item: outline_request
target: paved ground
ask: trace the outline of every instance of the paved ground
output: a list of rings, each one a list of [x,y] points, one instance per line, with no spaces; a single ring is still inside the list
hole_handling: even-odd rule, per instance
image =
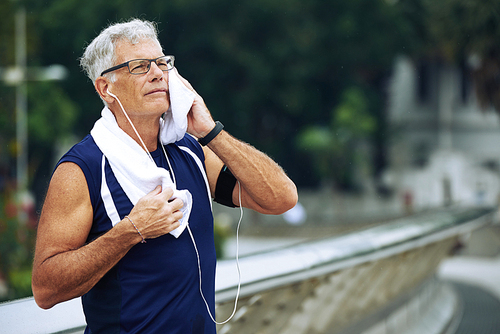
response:
[[[466,246],[460,254],[444,261],[438,272],[438,277],[452,282],[462,300],[464,309],[462,319],[455,334],[500,334],[500,328],[500,226],[491,226],[475,232],[466,242]]]
[[[463,302],[464,311],[462,319],[455,333],[456,334],[496,334],[500,333],[500,300],[486,290],[473,285],[458,283],[454,283],[454,286]]]
[[[463,313],[462,318],[454,334],[500,334],[500,225],[494,225],[475,231],[464,243],[464,248],[456,255],[443,262],[439,269],[437,274],[439,278],[452,282],[463,303]],[[264,251],[297,243],[307,240],[306,236],[292,235],[284,237],[277,237],[272,234],[268,237],[244,235],[240,240],[239,256],[255,252]],[[226,244],[225,252],[227,257],[234,257],[236,249],[236,240],[232,237]]]

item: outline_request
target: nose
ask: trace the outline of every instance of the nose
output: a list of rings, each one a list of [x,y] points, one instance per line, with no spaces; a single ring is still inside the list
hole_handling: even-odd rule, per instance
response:
[[[164,72],[160,69],[156,63],[157,62],[152,61],[150,66],[151,66],[148,74],[151,76],[151,81],[158,80],[162,80],[165,72]]]

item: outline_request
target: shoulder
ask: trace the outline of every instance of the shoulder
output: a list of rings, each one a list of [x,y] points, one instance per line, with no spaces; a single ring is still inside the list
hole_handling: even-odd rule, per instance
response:
[[[99,160],[102,158],[102,153],[96,144],[94,140],[91,135],[88,135],[78,143],[73,146],[61,159],[62,160],[73,158],[79,158],[86,161]]]
[[[94,173],[96,168],[100,166],[103,154],[102,153],[96,144],[91,135],[87,135],[83,140],[76,144],[65,154],[61,158],[58,163],[56,167],[65,162],[72,162],[77,164],[85,173],[87,172]]]
[[[97,146],[91,135],[87,135],[83,140],[76,144],[65,154],[62,157],[57,164],[54,173],[53,177],[58,170],[65,170],[68,174],[78,172],[74,169],[79,167],[85,179],[93,202],[95,201],[97,194],[97,189],[99,189],[101,181],[101,176],[102,160],[103,154]],[[60,168],[64,165],[69,165],[67,163],[74,163],[73,168]]]

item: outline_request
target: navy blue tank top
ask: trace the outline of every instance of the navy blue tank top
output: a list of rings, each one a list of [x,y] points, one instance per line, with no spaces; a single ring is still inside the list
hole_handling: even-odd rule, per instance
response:
[[[104,333],[199,333],[212,334],[216,333],[215,325],[211,319],[199,291],[199,279],[197,259],[193,244],[186,229],[177,239],[170,234],[135,245],[89,292],[81,297],[87,324],[85,332],[89,334]],[[216,257],[213,238],[213,217],[211,207],[211,199],[207,187],[203,151],[197,141],[187,134],[183,139],[173,144],[166,145],[165,149],[172,167],[178,189],[188,189],[193,197],[193,208],[190,215],[189,224],[198,248],[201,262],[203,292],[213,315],[215,302],[214,294]],[[129,214],[133,206],[116,179],[108,162],[93,140],[92,136],[88,135],[63,156],[58,163],[71,162],[79,165],[86,177],[93,211],[93,223],[88,239],[89,243],[113,227],[106,206],[106,201],[112,200],[120,219]],[[151,153],[157,165],[168,170],[169,165],[159,144],[158,149]]]

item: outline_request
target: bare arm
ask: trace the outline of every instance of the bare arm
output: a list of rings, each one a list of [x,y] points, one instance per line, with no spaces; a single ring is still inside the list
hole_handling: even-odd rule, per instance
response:
[[[298,198],[296,186],[276,163],[266,155],[249,145],[233,137],[223,130],[204,149],[207,174],[213,197],[220,170],[225,163],[242,186],[241,200],[243,206],[265,214],[280,214],[292,208],[297,202]],[[195,99],[188,116],[188,132],[198,138],[204,137],[214,128],[215,124],[209,111],[202,98],[184,78],[180,77],[184,84],[195,93]],[[233,191],[233,203],[238,204],[239,192],[237,183]]]
[[[92,223],[93,212],[85,176],[79,167],[72,163],[62,163],[56,170],[51,180],[39,222],[33,269],[32,286],[35,300],[40,307],[47,309],[58,303],[83,295],[87,292],[136,244],[143,240],[130,222],[125,219],[99,238],[87,244],[86,242]],[[163,191],[158,187],[154,191],[142,198],[129,215],[134,221],[145,238],[153,238],[168,233],[179,225],[178,221],[183,215],[177,210],[183,205],[179,199],[168,204],[172,191]],[[158,218],[163,214],[164,218]]]
[[[297,202],[297,191],[295,185],[275,162],[266,155],[249,145],[234,138],[223,130],[219,135],[212,140],[205,151],[207,171],[212,194],[214,194],[217,180],[221,168],[223,164],[227,165],[235,177],[241,184],[241,192],[242,206],[266,214],[280,214],[292,208]],[[239,204],[239,193],[238,184],[236,184],[233,193],[233,203]]]

